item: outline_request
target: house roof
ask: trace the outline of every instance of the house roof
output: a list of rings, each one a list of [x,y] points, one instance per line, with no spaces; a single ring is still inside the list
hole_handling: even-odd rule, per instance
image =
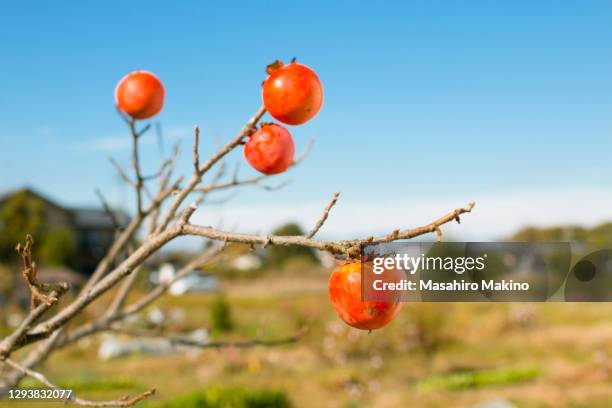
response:
[[[81,286],[85,283],[86,279],[82,275],[67,267],[61,266],[53,266],[49,267],[42,267],[38,269],[37,274],[37,278],[42,282],[48,283],[65,282],[69,283],[72,286]]]
[[[114,226],[112,217],[108,213],[101,209],[91,208],[73,208],[69,209],[72,214],[75,226],[79,228],[113,228]],[[116,210],[111,210],[117,223],[121,226],[125,226],[129,221],[129,216],[124,211]]]
[[[0,194],[0,204],[9,199],[16,194],[21,193],[27,193],[38,198],[48,204],[67,212],[71,214],[75,228],[113,228],[114,226],[112,217],[104,210],[100,208],[90,207],[79,207],[71,208],[62,206],[58,204],[44,195],[28,187],[24,187],[19,189]],[[125,226],[129,222],[130,218],[126,212],[121,210],[113,209],[114,217],[121,226]]]
[[[0,205],[7,201],[14,196],[21,193],[30,194],[28,195],[34,196],[48,205],[52,206],[56,208],[65,211],[69,210],[61,206],[51,199],[37,191],[29,187],[23,187],[18,189],[7,191],[3,193],[0,193]]]

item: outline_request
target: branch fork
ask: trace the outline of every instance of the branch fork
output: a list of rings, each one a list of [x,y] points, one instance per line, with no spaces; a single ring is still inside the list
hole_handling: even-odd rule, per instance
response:
[[[36,264],[32,259],[32,247],[34,243],[32,236],[28,234],[26,237],[26,242],[23,246],[20,242],[16,247],[16,251],[21,255],[23,263],[23,269],[22,274],[26,281],[31,291],[31,308],[35,309],[41,302],[50,307],[57,303],[60,296],[68,290],[69,286],[66,282],[52,283],[42,283],[38,281],[37,274],[37,268]]]

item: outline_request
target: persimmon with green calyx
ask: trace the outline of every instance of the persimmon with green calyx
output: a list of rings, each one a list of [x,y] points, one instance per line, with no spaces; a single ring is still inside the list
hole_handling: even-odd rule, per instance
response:
[[[294,62],[284,65],[280,61],[276,62],[268,66],[269,77],[263,83],[262,97],[264,105],[269,114],[280,122],[291,125],[300,125],[314,117],[320,110],[323,100],[323,90],[322,85],[318,77],[312,69],[304,65]]]
[[[115,90],[115,99],[117,107],[124,113],[135,119],[147,119],[153,117],[163,109],[165,93],[164,87],[160,79],[151,72],[139,70],[131,72],[121,79],[118,83]]]
[[[365,330],[372,330],[382,328],[394,319],[402,307],[402,303],[398,302],[372,301],[362,301],[362,286],[361,261],[347,263],[336,268],[332,273],[328,283],[330,299],[333,307],[340,318],[349,325],[355,328]],[[405,276],[403,271],[398,270],[386,271],[391,281],[398,281]]]
[[[267,175],[282,173],[293,163],[295,149],[292,137],[288,130],[283,126],[276,124],[265,124],[249,137],[244,146],[244,155],[249,164],[258,171]]]

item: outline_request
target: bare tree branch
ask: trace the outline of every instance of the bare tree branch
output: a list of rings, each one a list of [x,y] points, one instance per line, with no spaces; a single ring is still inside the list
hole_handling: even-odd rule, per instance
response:
[[[109,156],[108,159],[109,160],[121,179],[126,183],[130,185],[134,186],[135,184],[130,178],[125,171],[117,161],[111,156]]]
[[[128,328],[115,325],[111,325],[108,331],[139,337],[150,337],[162,339],[167,341],[173,346],[185,346],[203,349],[238,348],[248,348],[258,346],[268,346],[266,347],[285,345],[297,342],[304,336],[307,331],[305,327],[296,334],[282,338],[272,339],[263,339],[257,338],[248,340],[234,341],[227,341],[205,342],[190,339],[183,336],[166,336],[158,331]]]
[[[39,303],[24,319],[14,331],[0,342],[0,359],[2,359],[9,355],[16,347],[20,346],[22,340],[26,333],[37,320],[56,303],[58,298],[68,289],[68,285],[62,286],[61,283],[58,287],[62,289],[50,291],[49,299],[55,299],[55,301],[49,303],[45,302]]]
[[[220,240],[228,242],[236,242],[248,244],[273,245],[279,245],[283,246],[294,245],[309,247],[337,254],[346,254],[350,256],[357,256],[360,248],[360,244],[381,243],[390,242],[403,239],[408,239],[440,230],[440,226],[454,220],[457,220],[461,214],[470,212],[474,206],[474,203],[470,203],[465,207],[459,208],[440,218],[431,223],[421,227],[405,230],[395,230],[387,235],[362,239],[339,241],[327,241],[317,240],[301,236],[279,236],[271,235],[267,236],[251,234],[234,233],[222,231],[209,227],[198,226],[190,224],[183,225],[182,234],[200,236],[216,240]]]
[[[194,144],[193,148],[194,164],[194,172],[198,172],[200,167],[199,150],[199,142],[200,130],[198,126],[197,125],[194,129]]]
[[[178,270],[173,278],[167,282],[160,283],[159,285],[138,301],[126,307],[123,312],[125,316],[137,313],[152,303],[165,293],[172,284],[183,278],[196,269],[204,266],[209,263],[225,249],[225,241],[222,244],[214,246],[208,249]]]
[[[231,180],[223,183],[217,183],[218,179],[202,187],[196,188],[192,191],[206,193],[214,191],[225,190],[233,187],[251,185],[260,187],[267,191],[274,191],[282,188],[289,184],[289,181],[284,181],[275,185],[263,184],[263,181],[274,176],[272,175],[267,175],[263,174],[249,178],[241,179],[238,178],[238,174],[239,166],[237,166],[234,171],[234,175]],[[310,139],[300,155],[294,161],[289,168],[299,165],[310,153],[314,144],[314,140]]]
[[[137,250],[110,273],[101,279],[94,285],[46,322],[40,324],[25,336],[32,342],[38,338],[47,336],[67,322],[93,301],[111,288],[155,252],[168,242],[181,234],[184,225],[177,224],[172,228],[168,229],[161,233],[156,235],[140,246]],[[192,212],[191,206],[187,212]],[[181,222],[185,219],[186,218],[181,218]]]
[[[88,281],[80,293],[87,293],[101,278],[109,269],[113,261],[126,247],[133,238],[145,217],[152,212],[160,207],[163,201],[175,191],[183,178],[178,178],[170,187],[163,190],[158,195],[144,212],[135,216],[113,243],[103,258],[99,263]]]
[[[45,361],[53,350],[54,350],[63,331],[62,327],[53,333],[49,338],[45,339],[36,345],[36,347],[28,353],[21,363],[21,365],[28,368],[32,368],[40,364]],[[12,370],[14,371],[5,376],[3,380],[0,380],[0,395],[4,395],[12,388],[16,387],[19,382],[26,375],[20,371]]]
[[[313,147],[315,142],[314,139],[310,139],[307,143],[300,155],[296,158],[292,164],[292,166],[298,165],[299,164],[308,157]]]
[[[93,401],[80,398],[74,395],[70,395],[70,397],[66,400],[77,405],[92,407],[130,407],[155,393],[155,389],[150,389],[134,397],[127,397],[127,396],[117,400],[103,401]],[[50,389],[57,390],[61,390],[61,388],[50,381],[41,373],[28,368],[10,359],[7,359],[2,362],[23,374],[31,377],[43,385]]]
[[[166,191],[168,183],[171,177],[179,155],[180,151],[179,146],[180,148],[179,142],[176,142],[174,146],[173,153],[172,157],[168,160],[170,164],[167,167],[167,171],[163,174],[159,181],[159,187],[158,196],[164,191]],[[158,224],[161,210],[161,206],[157,205],[152,211],[149,217],[149,235],[152,235],[156,229]],[[173,192],[177,189],[179,184],[182,180],[182,176],[177,184],[176,182],[172,190]],[[162,136],[160,132],[157,137],[161,140]],[[162,163],[165,162],[163,155],[161,156]]]
[[[139,153],[138,143],[139,137],[149,129],[150,124],[145,127],[142,131],[138,132],[136,129],[136,121],[132,118],[128,124],[132,138],[132,164],[135,180],[134,185],[137,201],[137,212],[140,216],[143,212],[142,191],[144,180],[140,170]]]
[[[154,173],[149,175],[143,176],[142,177],[143,181],[147,181],[155,179],[161,177],[164,173],[167,167],[171,165],[172,163],[171,159],[170,159],[163,162],[162,163],[159,169]]]
[[[186,198],[200,182],[203,175],[215,164],[243,141],[244,138],[252,133],[257,123],[266,112],[265,107],[261,106],[254,116],[247,122],[234,138],[231,139],[225,146],[221,148],[198,169],[184,188],[177,194],[166,213],[162,221],[158,226],[156,232],[160,232],[167,227],[173,218],[179,207]]]
[[[115,213],[111,208],[104,196],[100,190],[100,189],[96,188],[95,193],[100,201],[103,207],[103,209],[110,219],[112,224],[115,231],[120,231],[122,227],[120,222],[118,220]]]
[[[258,186],[268,191],[272,191],[277,190],[289,184],[289,181],[285,181],[275,185],[270,185],[264,184],[261,182],[271,177],[267,175],[260,175],[251,178],[241,179],[233,179],[230,181],[222,183],[211,183],[205,186],[195,189],[196,192],[209,193],[213,191],[225,190],[234,187],[240,186],[251,185]]]
[[[122,283],[118,290],[118,291],[113,300],[108,307],[105,313],[108,316],[112,315],[118,311],[123,305],[129,293],[137,278],[142,265],[136,267]]]
[[[194,270],[212,262],[225,248],[225,243],[209,248],[191,261],[178,270],[174,277],[166,282],[162,282],[147,294],[137,301],[124,307],[123,310],[110,314],[105,315],[104,318],[94,322],[84,324],[76,328],[65,336],[58,347],[62,347],[89,335],[95,333],[106,330],[111,323],[122,320],[141,311],[150,305],[166,293],[170,286],[194,271]]]
[[[23,263],[23,275],[31,291],[31,308],[35,309],[41,301],[50,307],[58,301],[58,296],[68,290],[68,284],[63,282],[57,283],[42,283],[37,280],[37,270],[36,263],[32,259],[31,249],[34,243],[32,236],[28,234],[26,237],[26,241],[25,245],[17,244],[16,251],[21,255]],[[53,291],[49,294],[42,293]]]
[[[339,192],[335,192],[331,200],[325,208],[320,218],[315,225],[305,237],[308,238],[313,238],[323,225],[327,219],[329,215],[331,209],[336,203],[340,194]]]

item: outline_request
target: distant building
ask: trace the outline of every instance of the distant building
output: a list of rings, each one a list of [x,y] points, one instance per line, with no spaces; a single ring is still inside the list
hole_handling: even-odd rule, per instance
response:
[[[80,274],[66,267],[60,266],[55,266],[47,267],[43,265],[37,269],[37,277],[39,282],[52,283],[62,282],[69,284],[69,292],[76,294],[83,287],[87,280],[87,278]],[[10,298],[26,310],[30,303],[31,291],[27,285],[20,279],[18,279],[10,294]]]
[[[243,271],[254,270],[261,267],[262,263],[261,258],[251,253],[247,253],[249,254],[244,254],[235,258],[231,263],[232,266],[238,270]]]
[[[215,275],[205,274],[195,270],[180,279],[176,280],[176,274],[178,269],[173,263],[165,263],[160,266],[159,270],[151,272],[150,280],[154,285],[165,284],[171,284],[168,291],[172,296],[179,296],[189,292],[213,292],[217,290],[219,285],[218,279]]]
[[[26,188],[0,195],[0,211],[16,194],[25,194],[28,199],[35,199],[42,203],[47,226],[50,230],[60,228],[66,228],[72,231],[76,239],[76,268],[78,272],[87,275],[91,274],[112,243],[114,238],[115,231],[114,220],[105,210],[97,208],[76,208],[64,207],[32,189]],[[114,218],[122,227],[128,224],[130,220],[128,215],[124,211],[113,210]],[[0,224],[0,235],[4,227]]]

